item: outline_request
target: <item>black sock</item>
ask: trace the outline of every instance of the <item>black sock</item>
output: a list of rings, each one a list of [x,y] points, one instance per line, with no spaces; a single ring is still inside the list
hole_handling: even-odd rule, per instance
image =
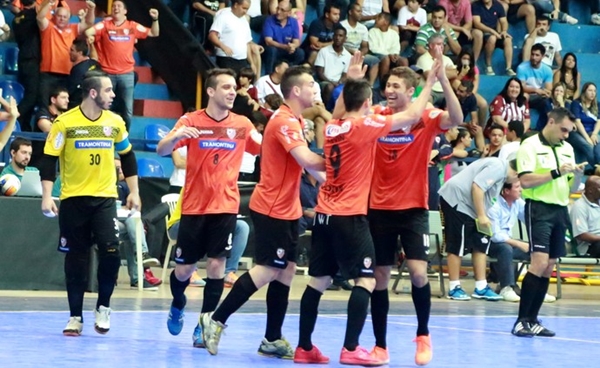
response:
[[[529,311],[528,316],[532,322],[537,321],[538,315],[540,309],[543,304],[548,288],[549,284],[549,278],[541,277],[538,283],[538,287],[535,291],[535,295],[533,300]]]
[[[89,252],[77,253],[70,253],[66,253],[64,267],[66,283],[66,287],[70,312],[70,316],[83,316],[82,310],[83,306],[84,294],[87,286],[88,274]]]
[[[185,290],[189,284],[189,278],[185,281],[179,281],[175,275],[175,271],[173,270],[170,276],[170,286],[171,292],[173,297],[172,306],[180,310],[184,308],[186,304]]]
[[[387,328],[387,318],[389,311],[389,293],[387,289],[382,290],[374,290],[371,295],[371,311],[373,330],[374,335],[376,340],[375,345],[385,349],[387,346],[386,340]]]
[[[358,286],[354,286],[351,293],[348,303],[347,322],[344,346],[348,351],[354,351],[359,344],[359,337],[362,331],[367,315],[369,303],[369,299],[371,298],[371,293],[362,287]]]
[[[110,301],[117,279],[120,266],[120,258],[118,249],[108,245],[106,250],[99,250],[99,262],[97,271],[98,289],[98,298],[96,308],[97,310],[101,306],[110,307]]]
[[[518,320],[526,320],[530,317],[530,313],[534,299],[535,299],[536,291],[538,289],[541,282],[541,278],[535,275],[530,272],[527,272],[523,280],[521,288],[521,298],[519,308]]]
[[[298,346],[307,351],[312,350],[311,336],[314,330],[318,314],[318,307],[322,293],[307,285],[301,299],[299,325],[299,341]]]
[[[225,324],[230,315],[236,312],[242,305],[246,303],[251,296],[257,291],[257,289],[249,273],[247,272],[240,277],[235,283],[228,295],[218,308],[214,313],[212,319]]]
[[[282,327],[287,309],[290,289],[290,287],[278,281],[272,281],[269,285],[266,298],[267,310],[267,319],[265,337],[267,341],[272,342],[282,338]]]
[[[224,287],[224,279],[212,279],[208,278],[206,282],[204,289],[203,303],[201,313],[211,312],[215,310],[222,295]]]
[[[427,335],[429,334],[428,325],[430,315],[431,305],[431,290],[430,285],[428,282],[425,286],[419,288],[412,284],[412,289],[411,291],[413,303],[414,304],[418,322],[417,336]]]

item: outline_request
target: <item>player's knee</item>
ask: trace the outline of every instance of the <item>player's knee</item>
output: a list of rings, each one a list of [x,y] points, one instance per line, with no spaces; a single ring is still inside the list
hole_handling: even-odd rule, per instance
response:
[[[428,281],[428,278],[426,272],[425,273],[421,272],[416,272],[410,275],[412,285],[416,286],[416,287],[420,288],[426,285]]]

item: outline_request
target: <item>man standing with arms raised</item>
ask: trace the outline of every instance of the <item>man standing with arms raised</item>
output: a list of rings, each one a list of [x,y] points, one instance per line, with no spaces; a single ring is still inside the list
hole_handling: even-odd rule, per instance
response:
[[[390,360],[386,345],[387,317],[389,309],[389,293],[388,288],[392,266],[396,264],[396,258],[399,236],[406,257],[412,284],[412,297],[417,316],[418,324],[416,340],[417,346],[415,361],[418,365],[428,364],[432,356],[428,325],[431,306],[431,292],[427,274],[429,225],[428,218],[428,169],[433,141],[438,134],[459,124],[464,120],[460,104],[445,73],[445,68],[441,68],[441,72],[438,77],[447,106],[447,111],[428,109],[424,111],[418,123],[407,129],[395,131],[378,140],[369,207],[369,224],[376,252],[375,276],[377,283],[371,297],[371,314],[376,343],[373,351]],[[419,79],[415,72],[408,68],[398,67],[391,71],[386,88],[387,108],[378,106],[376,112],[385,115],[406,111],[411,105],[411,99]]]

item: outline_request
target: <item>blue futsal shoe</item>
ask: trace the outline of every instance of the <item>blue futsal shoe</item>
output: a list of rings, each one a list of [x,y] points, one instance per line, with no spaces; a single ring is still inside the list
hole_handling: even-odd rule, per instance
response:
[[[184,316],[185,303],[183,309],[178,309],[173,306],[171,306],[167,322],[167,326],[170,333],[175,336],[179,334],[182,331],[184,322]],[[188,300],[184,299],[186,303],[186,301]]]
[[[193,346],[197,348],[205,348],[205,346],[202,334],[202,328],[200,324],[201,323],[198,323],[194,330],[192,338],[193,340]]]

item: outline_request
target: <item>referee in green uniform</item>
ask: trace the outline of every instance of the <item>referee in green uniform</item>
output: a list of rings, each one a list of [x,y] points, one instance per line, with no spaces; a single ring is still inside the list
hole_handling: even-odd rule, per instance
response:
[[[556,334],[542,326],[537,317],[549,285],[549,279],[558,258],[565,255],[565,234],[570,220],[567,207],[570,192],[578,189],[585,163],[576,165],[573,147],[564,140],[574,128],[575,117],[566,108],[556,108],[549,113],[548,123],[540,133],[523,140],[517,155],[517,167],[521,184],[524,189],[522,195],[526,201],[525,219],[528,232],[531,257],[531,264],[523,280],[518,318],[512,330],[513,335],[521,337],[543,336],[551,337]]]

